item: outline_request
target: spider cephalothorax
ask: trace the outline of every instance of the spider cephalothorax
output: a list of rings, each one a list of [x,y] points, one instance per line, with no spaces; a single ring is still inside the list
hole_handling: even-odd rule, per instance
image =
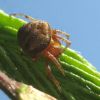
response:
[[[58,58],[58,57],[64,50],[65,49],[61,48],[61,40],[65,42],[68,47],[70,45],[70,41],[67,39],[68,37],[69,39],[69,34],[66,33],[59,30],[56,30],[52,29],[48,23],[43,21],[37,20],[35,18],[35,21],[32,17],[22,14],[12,14],[10,15],[19,16],[23,16],[31,21],[31,22],[28,23],[24,25],[19,29],[18,34],[18,41],[20,46],[24,52],[25,53],[31,57],[33,58],[31,59],[35,59],[41,55],[45,57],[46,59],[46,71],[49,77],[54,83],[57,87],[59,90],[60,88],[60,87],[59,83],[53,75],[51,71],[50,67],[47,62],[50,61],[52,61],[62,74],[64,75],[64,71],[57,58]],[[64,34],[67,38],[61,37],[63,36],[57,35],[59,34]]]

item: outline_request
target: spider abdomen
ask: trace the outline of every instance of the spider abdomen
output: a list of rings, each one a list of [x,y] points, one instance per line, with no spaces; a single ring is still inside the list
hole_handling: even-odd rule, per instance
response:
[[[35,21],[37,22],[31,22],[24,25],[19,29],[18,34],[18,40],[19,44],[25,53],[32,57],[36,56],[37,54],[42,52],[45,48],[47,48],[50,42],[51,38],[50,28],[48,24],[44,22],[38,21],[39,22]]]

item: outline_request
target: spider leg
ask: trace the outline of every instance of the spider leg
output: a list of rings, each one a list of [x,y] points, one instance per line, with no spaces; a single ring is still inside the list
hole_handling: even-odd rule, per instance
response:
[[[46,57],[54,63],[59,71],[65,76],[65,74],[64,70],[58,61],[55,56],[54,56],[48,51],[46,51],[44,55],[46,56],[44,57]]]
[[[60,39],[66,43],[66,47],[69,47],[71,45],[71,41],[69,41],[69,40],[62,37],[58,35],[55,35],[56,37]]]
[[[22,13],[13,13],[9,15],[12,16],[22,16],[31,21],[38,21],[30,16],[26,15]]]
[[[60,30],[54,30],[56,33],[63,34],[67,37],[68,40],[70,36],[68,33],[67,33]]]
[[[61,87],[59,82],[52,73],[51,69],[47,62],[46,63],[46,73],[49,79],[52,81],[59,91],[61,91]]]
[[[56,48],[60,48],[60,54],[64,52],[66,48],[70,46],[71,42],[69,40],[62,37],[56,34],[53,34],[55,38],[57,38],[60,43],[60,40],[60,39],[66,43],[66,44],[65,48],[61,48],[59,47],[61,44],[61,42],[57,47],[54,43],[53,47]],[[55,39],[54,40],[55,42]]]

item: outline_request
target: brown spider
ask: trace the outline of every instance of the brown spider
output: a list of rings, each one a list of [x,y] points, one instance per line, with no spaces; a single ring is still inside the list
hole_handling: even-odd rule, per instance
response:
[[[12,14],[10,15],[17,16],[24,16],[26,18],[30,20],[30,22],[24,25],[19,29],[18,34],[18,41],[20,46],[25,53],[32,57],[33,60],[40,56],[41,55],[45,57],[46,59],[47,57],[46,66],[46,70],[47,74],[49,77],[59,90],[60,90],[60,86],[59,82],[53,75],[51,71],[50,67],[48,63],[49,60],[53,62],[61,73],[64,75],[64,71],[57,58],[58,58],[58,57],[64,50],[65,49],[61,48],[61,42],[60,40],[64,41],[66,43],[66,47],[70,46],[70,42],[71,43],[68,39],[67,40],[68,37],[69,38],[69,34],[66,33],[59,30],[52,29],[48,23],[46,22],[34,19],[32,17],[22,14],[18,14],[14,13],[16,14]],[[62,37],[61,38],[60,34],[64,34],[67,37],[67,38],[66,38],[66,39]]]

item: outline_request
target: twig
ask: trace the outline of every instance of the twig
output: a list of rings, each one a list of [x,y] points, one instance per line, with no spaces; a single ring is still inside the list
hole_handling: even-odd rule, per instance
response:
[[[36,89],[29,85],[26,85],[20,82],[18,82],[9,78],[7,75],[0,71],[0,88],[4,90],[5,92],[6,93],[10,95],[12,99],[13,98],[15,100],[15,99],[18,100],[16,99],[25,100],[41,100],[39,99],[44,100],[57,100],[57,99],[51,96]]]

